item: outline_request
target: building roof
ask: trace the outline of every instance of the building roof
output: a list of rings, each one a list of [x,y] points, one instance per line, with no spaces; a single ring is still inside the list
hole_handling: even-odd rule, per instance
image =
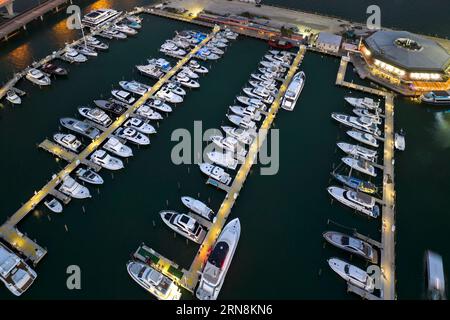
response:
[[[325,32],[320,32],[318,37],[317,39],[317,43],[325,43],[331,45],[340,46],[340,45],[342,41],[342,37],[331,33]]]
[[[364,40],[366,45],[374,57],[378,59],[391,64],[397,67],[410,71],[422,72],[426,71],[431,72],[444,72],[450,64],[450,56],[448,52],[436,42],[430,39],[424,38],[406,31],[378,31],[373,34]]]

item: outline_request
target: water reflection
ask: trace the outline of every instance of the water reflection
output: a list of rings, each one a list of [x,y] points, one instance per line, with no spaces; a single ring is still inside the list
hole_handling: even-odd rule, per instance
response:
[[[33,60],[33,52],[32,48],[29,43],[30,42],[26,42],[13,50],[7,55],[8,64],[16,71],[24,68],[31,64]]]
[[[435,131],[436,139],[439,146],[443,148],[449,148],[450,146],[450,111],[444,111],[440,112],[435,113],[435,121],[436,119],[435,126],[436,130]]]

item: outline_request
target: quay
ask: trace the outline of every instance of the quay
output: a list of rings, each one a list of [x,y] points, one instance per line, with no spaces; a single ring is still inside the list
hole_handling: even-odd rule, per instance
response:
[[[380,290],[381,298],[385,300],[392,300],[396,299],[395,283],[396,285],[395,272],[395,194],[394,169],[394,94],[387,91],[379,90],[344,81],[348,63],[350,60],[348,56],[343,56],[341,60],[336,80],[336,85],[363,92],[380,96],[385,99],[384,137],[383,166],[382,164],[383,176],[382,218],[381,247],[381,257],[380,262],[382,287]],[[349,290],[360,295],[360,290]]]
[[[1,238],[36,264],[40,261],[47,251],[41,247],[34,241],[23,235],[16,227],[19,222],[24,218],[47,196],[60,184],[63,179],[71,173],[112,134],[141,106],[151,97],[195,55],[221,28],[215,27],[211,33],[200,43],[195,47],[167,73],[146,93],[142,96],[128,109],[119,117],[102,133],[94,140],[81,152],[73,157],[67,166],[58,173],[54,175],[50,181],[41,189],[38,191],[9,218],[0,228],[0,238]],[[43,145],[48,147],[48,143]]]

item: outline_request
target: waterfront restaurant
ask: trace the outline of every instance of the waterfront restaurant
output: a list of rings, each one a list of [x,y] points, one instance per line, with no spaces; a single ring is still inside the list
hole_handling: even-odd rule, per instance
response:
[[[359,49],[366,64],[372,76],[385,82],[386,81],[395,86],[402,87],[418,94],[423,92],[443,90],[450,90],[450,55],[442,46],[433,40],[426,38],[404,31],[377,31],[360,42]]]

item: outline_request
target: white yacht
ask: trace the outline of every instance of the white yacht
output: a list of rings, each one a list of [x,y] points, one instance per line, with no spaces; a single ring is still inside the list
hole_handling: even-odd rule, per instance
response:
[[[113,170],[118,170],[124,168],[123,163],[120,159],[110,156],[106,151],[99,149],[101,150],[97,150],[91,155],[90,160],[95,163],[106,169]]]
[[[73,46],[73,49],[86,56],[93,57],[97,57],[98,55],[98,53],[92,48],[86,45],[80,45],[82,44]]]
[[[109,45],[105,43],[100,41],[96,38],[93,36],[86,36],[85,39],[87,45],[98,50],[107,50],[109,49]]]
[[[294,76],[287,89],[281,103],[281,107],[286,110],[291,111],[293,110],[301,93],[304,86],[305,81],[306,77],[304,72],[302,71],[301,71]]]
[[[201,300],[216,300],[219,294],[232,260],[240,237],[241,227],[239,219],[237,218],[231,221],[226,225],[218,238],[202,272],[198,287],[196,291],[196,297]]]
[[[167,83],[163,88],[167,88],[171,90],[174,93],[181,96],[185,96],[187,94],[186,90],[182,88],[181,84],[177,81],[171,81]]]
[[[394,145],[397,150],[404,151],[405,149],[405,138],[404,134],[400,133],[395,133],[394,138]]]
[[[126,139],[127,140],[138,145],[149,145],[150,143],[150,139],[146,136],[143,134],[132,128],[126,127],[128,128],[120,128],[116,130],[115,134],[120,138]]]
[[[33,283],[37,276],[36,272],[27,265],[22,259],[1,243],[0,244],[0,279],[5,285],[8,290],[16,296],[22,295]]]
[[[288,67],[288,65],[279,61],[269,61],[263,60],[259,63],[264,67],[268,68],[279,67]]]
[[[188,64],[189,68],[191,68],[194,72],[202,74],[205,74],[209,72],[209,70],[205,67],[201,65],[195,60],[190,60]]]
[[[173,111],[172,107],[163,101],[159,99],[151,98],[145,103],[150,107],[156,109],[163,112],[169,113]]]
[[[61,187],[60,185],[59,191],[73,198],[80,199],[90,198],[91,196],[88,188],[80,184],[74,179],[68,175],[61,180],[63,181]]]
[[[118,100],[128,104],[130,104],[134,103],[136,99],[133,97],[131,93],[123,90],[112,90],[111,93],[114,97],[118,99]]]
[[[156,94],[156,98],[157,97],[161,99],[170,103],[174,103],[175,104],[183,102],[183,98],[180,96],[176,94],[170,89],[166,87],[162,87]]]
[[[30,68],[27,73],[26,75],[26,79],[35,84],[41,86],[47,86],[51,84],[51,79],[39,70],[34,68]]]
[[[156,132],[155,128],[151,125],[140,119],[133,117],[130,118],[124,123],[124,127],[128,127],[133,128],[140,132],[144,134],[152,134],[156,133]]]
[[[70,62],[73,62],[82,63],[87,61],[87,57],[70,47],[67,47],[63,56]]]
[[[160,212],[160,215],[165,224],[171,228],[171,229],[189,239],[199,244],[201,244],[206,235],[206,229],[197,221],[193,218],[186,214],[178,213],[174,211],[165,210]]]
[[[119,32],[121,32],[127,35],[136,35],[137,33],[138,32],[134,29],[124,24],[115,24],[113,27],[113,29]]]
[[[335,120],[345,125],[379,136],[381,132],[376,123],[374,123],[373,119],[372,119],[368,117],[357,117],[349,116],[344,114],[336,113],[332,113],[331,117]]]
[[[143,105],[136,110],[136,114],[149,120],[159,120],[163,119],[162,115],[159,113],[155,111],[150,107],[147,105]]]
[[[250,88],[247,87],[243,89],[244,93],[251,97],[257,98],[261,100],[265,103],[272,104],[274,100],[274,98],[271,93],[271,92],[266,89],[262,87]]]
[[[184,50],[186,50],[190,48],[191,46],[190,42],[186,41],[186,40],[176,36],[172,39],[170,40],[166,40],[167,43],[172,43],[178,47]]]
[[[250,132],[245,130],[241,128],[237,128],[228,126],[221,126],[222,130],[228,135],[235,138],[240,142],[249,145],[252,143],[254,139]]]
[[[157,79],[159,79],[164,76],[164,72],[159,68],[153,65],[137,65],[136,67],[142,75],[152,78]]]
[[[81,180],[88,183],[95,185],[100,185],[104,183],[104,181],[102,177],[97,173],[91,169],[89,168],[79,168],[76,172],[77,177]]]
[[[58,133],[53,135],[53,138],[55,142],[68,149],[77,153],[82,145],[81,141],[77,140],[76,136],[72,134],[68,134]]]
[[[259,81],[269,81],[276,80],[278,76],[277,74],[273,74],[265,73],[262,74],[258,73],[253,73],[249,76],[252,78]]]
[[[337,145],[342,151],[350,155],[362,158],[366,160],[374,162],[377,157],[377,151],[360,146],[343,142],[338,142]]]
[[[143,95],[148,92],[151,88],[151,87],[142,83],[132,80],[134,81],[120,81],[119,84],[123,89],[142,96]]]
[[[267,107],[266,104],[259,99],[255,98],[251,98],[246,96],[237,96],[236,98],[239,102],[248,106],[253,106],[257,108],[262,111],[266,111]]]
[[[359,108],[363,108],[373,110],[379,110],[380,103],[379,101],[375,101],[371,98],[365,97],[365,98],[345,97],[345,101],[354,107]]]
[[[368,117],[372,119],[376,124],[381,124],[381,118],[379,114],[377,113],[373,113],[368,109],[358,108],[354,108],[352,111],[353,113],[359,117]]]
[[[373,165],[369,164],[366,160],[351,158],[353,157],[344,157],[341,161],[350,167],[362,173],[375,177],[377,176],[377,174]]]
[[[247,116],[249,116],[252,120],[256,121],[260,121],[262,118],[262,116],[260,112],[256,107],[252,106],[243,107],[238,105],[234,105],[236,106],[230,106],[229,108],[233,113],[242,117]]]
[[[110,20],[116,17],[121,14],[121,13],[122,12],[111,9],[105,8],[101,8],[92,11],[85,15],[82,20],[82,23],[90,27],[93,27],[101,25]]]
[[[90,125],[85,122],[81,121],[71,118],[63,118],[61,119],[60,120],[60,124],[64,127],[75,132],[76,132],[93,140],[99,136],[100,135],[100,131],[96,128]]]
[[[182,85],[189,88],[199,88],[200,86],[200,84],[196,81],[188,77],[186,73],[182,72],[179,72],[175,77],[176,81],[177,81]]]
[[[6,99],[13,104],[21,104],[22,100],[16,92],[12,90],[8,90],[6,94]]]
[[[276,91],[278,87],[278,83],[274,80],[273,79],[271,80],[265,80],[261,81],[255,80],[249,80],[249,84],[253,87],[262,87],[272,92],[276,92]]]
[[[230,40],[236,40],[238,36],[238,34],[228,29],[229,30],[225,30],[220,33],[222,35],[226,38]]]
[[[350,130],[346,132],[348,133],[347,134],[354,139],[360,142],[368,145],[374,147],[378,147],[379,145],[377,140],[372,134],[361,132],[354,130]]]
[[[181,69],[181,73],[182,72],[188,76],[189,78],[194,79],[198,79],[199,77],[199,75],[190,68],[186,66],[185,66]]]
[[[57,200],[54,198],[50,199],[52,200],[44,201],[44,205],[50,210],[55,213],[62,213],[63,209],[63,207],[61,203]]]
[[[236,125],[246,129],[254,129],[256,128],[256,124],[255,122],[251,120],[251,118],[247,116],[243,117],[242,117],[235,115],[227,115],[227,117],[230,121],[231,122]]]
[[[358,238],[347,235],[339,232],[333,231],[330,231],[323,233],[324,239],[331,244],[341,249],[351,253],[362,257],[376,264],[377,257],[377,253],[375,249],[368,243]]]
[[[331,196],[343,204],[349,207],[367,215],[373,218],[377,218],[379,215],[379,207],[375,203],[375,199],[372,197],[364,193],[352,190],[348,190],[336,186],[332,186],[327,188],[328,191]]]
[[[202,48],[196,52],[195,56],[203,60],[215,60],[219,59],[219,56],[217,54],[213,53],[207,48],[204,47]]]
[[[124,158],[133,156],[133,153],[131,148],[127,146],[120,142],[117,138],[113,137],[109,137],[107,142],[104,144],[103,148],[108,151],[116,155]]]
[[[191,197],[186,196],[182,196],[181,199],[182,203],[188,208],[195,213],[208,220],[213,221],[215,215],[212,209],[210,209],[207,205],[200,201]]]
[[[160,51],[167,54],[178,57],[183,57],[186,55],[186,51],[178,47],[172,42],[166,42],[161,46]]]
[[[369,292],[373,292],[375,285],[374,279],[367,274],[367,272],[344,261],[337,258],[330,258],[328,261],[330,268],[343,278],[346,281],[364,290]]]
[[[78,110],[80,114],[86,118],[95,122],[105,127],[107,127],[112,124],[112,119],[102,110],[97,108],[81,107],[79,107]]]
[[[119,39],[123,40],[127,38],[127,35],[124,33],[119,31],[112,28],[104,30],[98,35],[111,39],[116,38],[114,39]]]
[[[169,61],[163,58],[157,58],[159,59],[153,58],[151,59],[147,59],[149,65],[151,65],[155,66],[161,70],[162,71],[166,73],[172,69],[171,65]]]
[[[240,157],[245,157],[247,153],[245,149],[239,142],[236,138],[230,136],[226,137],[218,136],[211,136],[210,139],[214,144],[220,148],[220,149],[229,151],[231,153],[235,156]]]
[[[149,266],[139,262],[133,261],[127,262],[127,270],[130,276],[142,287],[155,296],[158,300],[179,300],[181,297],[181,291],[173,281],[156,270]]]
[[[232,153],[225,151],[226,152],[213,151],[207,153],[207,156],[211,162],[224,167],[234,170],[236,169],[239,161],[234,158]]]
[[[220,167],[212,165],[213,164],[204,163],[200,163],[199,165],[200,169],[204,174],[209,176],[214,179],[226,185],[228,185],[231,181],[231,176],[227,173]]]
[[[202,48],[208,49],[211,53],[216,55],[220,57],[220,56],[224,54],[224,50],[220,49],[219,46],[216,45],[211,42],[209,42]]]

